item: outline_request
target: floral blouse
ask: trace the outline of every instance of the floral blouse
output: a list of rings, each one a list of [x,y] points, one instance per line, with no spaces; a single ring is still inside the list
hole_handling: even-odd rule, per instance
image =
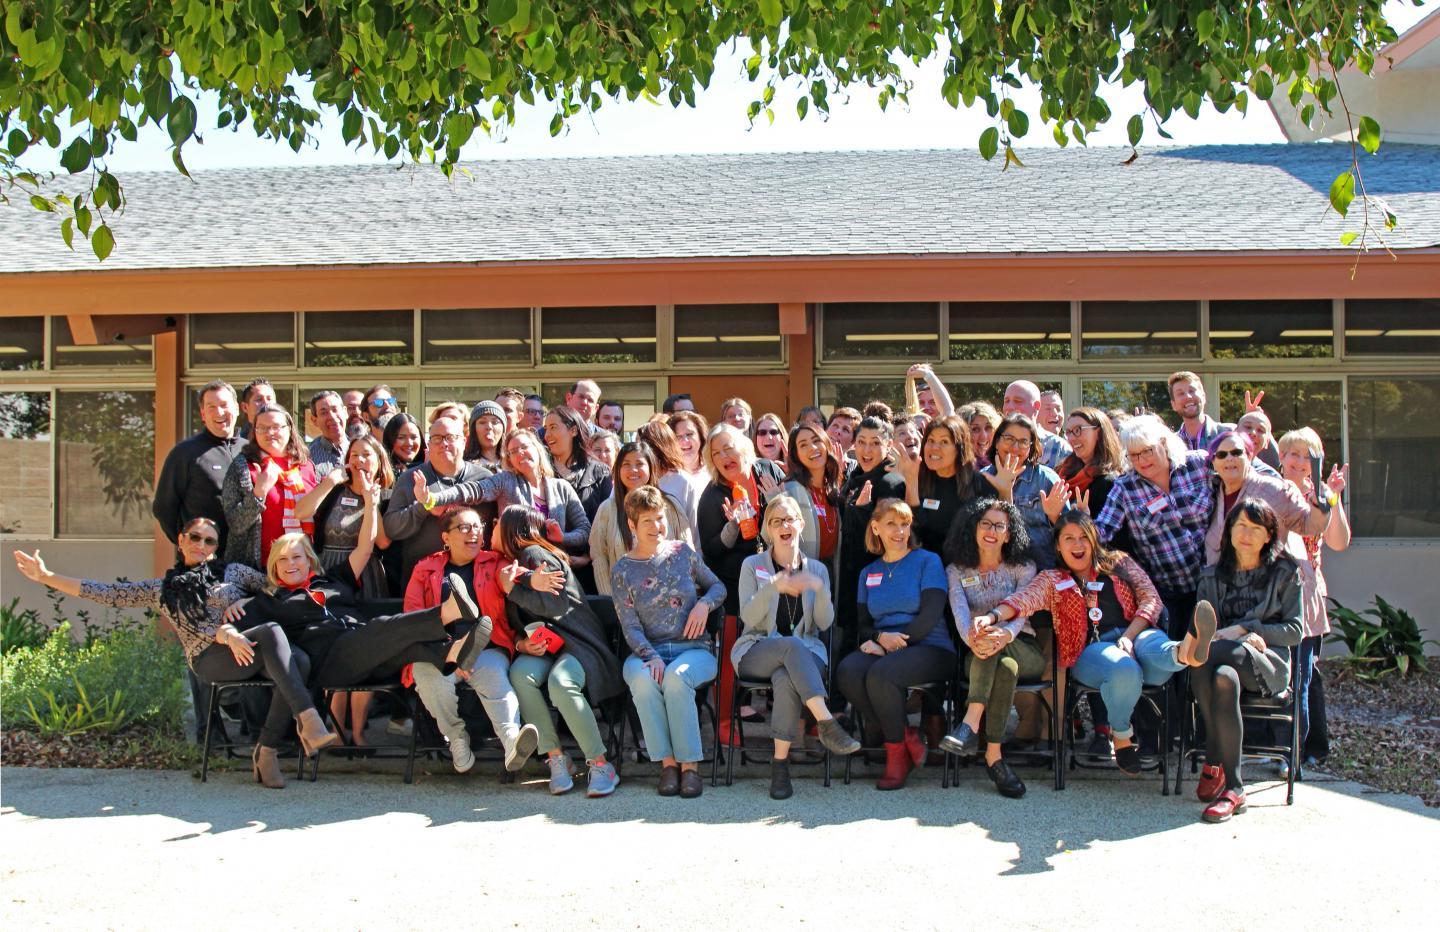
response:
[[[192,663],[197,656],[215,642],[215,632],[223,623],[222,614],[226,608],[246,597],[268,590],[269,584],[265,574],[239,563],[230,563],[226,566],[224,581],[211,587],[207,595],[205,616],[201,618],[173,617],[161,602],[162,578],[131,582],[105,582],[89,579],[81,580],[80,597],[118,608],[132,607],[154,610],[172,626],[180,642],[188,663]]]
[[[699,601],[706,602],[711,610],[724,604],[726,588],[687,543],[666,540],[652,558],[643,561],[625,554],[616,562],[611,575],[613,598],[623,634],[633,653],[646,662],[657,655],[653,643],[678,642],[684,640],[683,631],[688,614]]]

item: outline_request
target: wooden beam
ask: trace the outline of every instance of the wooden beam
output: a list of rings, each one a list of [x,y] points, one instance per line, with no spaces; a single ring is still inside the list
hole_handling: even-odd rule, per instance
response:
[[[789,368],[788,409],[785,414],[787,421],[793,421],[800,409],[815,402],[815,389],[814,378],[815,362],[814,339],[807,326],[796,332],[791,332],[786,336]],[[801,304],[802,322],[808,322],[808,306]]]
[[[783,335],[802,334],[807,332],[806,305],[802,302],[793,302],[779,304],[779,332]]]
[[[67,317],[73,343],[82,346],[95,346],[98,342],[94,318],[88,314],[71,314]]]
[[[179,439],[182,420],[184,387],[181,382],[181,343],[178,333],[172,330],[154,335],[155,389],[154,472],[157,482],[166,458]],[[157,521],[154,525],[154,566],[157,575],[161,575],[175,564],[176,541],[166,539]]]

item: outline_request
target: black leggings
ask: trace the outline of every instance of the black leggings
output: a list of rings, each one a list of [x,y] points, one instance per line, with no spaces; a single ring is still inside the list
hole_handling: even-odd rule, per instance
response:
[[[1220,765],[1224,769],[1227,789],[1243,792],[1244,784],[1241,774],[1241,760],[1244,728],[1240,708],[1241,691],[1261,693],[1261,684],[1251,667],[1249,655],[1242,644],[1232,641],[1216,641],[1211,646],[1208,660],[1203,666],[1190,669],[1191,687],[1206,727],[1206,762],[1211,765]]]
[[[444,642],[447,638],[439,606],[398,615],[377,617],[358,627],[347,630],[335,638],[315,676],[315,685],[321,688],[352,686],[394,676],[409,662],[429,662],[441,666],[444,662]]]
[[[275,683],[266,717],[257,742],[264,747],[278,748],[287,735],[291,719],[305,710],[314,708],[314,703],[305,683],[310,669],[309,657],[302,651],[293,648],[280,626],[274,623],[264,623],[241,631],[242,635],[254,643],[254,655],[249,665],[238,664],[229,646],[214,643],[195,657],[190,666],[196,677],[207,683],[245,680],[262,677]]]
[[[910,686],[952,679],[956,669],[956,654],[939,646],[921,643],[879,657],[857,651],[846,656],[835,670],[838,687],[871,728],[878,725],[886,743],[896,743],[904,740],[907,690]]]

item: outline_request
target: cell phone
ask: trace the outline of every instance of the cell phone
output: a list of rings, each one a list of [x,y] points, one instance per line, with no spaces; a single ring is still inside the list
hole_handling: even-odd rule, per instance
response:
[[[1310,475],[1316,499],[1322,509],[1328,510],[1330,506],[1328,493],[1323,481],[1323,454],[1311,453],[1309,457]]]

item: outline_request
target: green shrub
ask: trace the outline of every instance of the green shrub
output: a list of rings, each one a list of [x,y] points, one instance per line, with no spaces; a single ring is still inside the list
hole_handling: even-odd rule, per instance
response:
[[[1332,598],[1329,616],[1336,629],[1327,640],[1344,642],[1350,652],[1350,661],[1355,667],[1357,676],[1362,679],[1375,680],[1393,673],[1404,676],[1414,669],[1429,671],[1424,652],[1425,645],[1439,642],[1423,639],[1417,622],[1406,610],[1397,608],[1376,594],[1373,607],[1356,613]],[[1374,621],[1367,620],[1366,616],[1374,617]]]
[[[91,701],[81,682],[73,680],[80,699],[72,706],[61,704],[52,692],[41,689],[46,705],[38,709],[32,699],[27,699],[26,714],[39,732],[45,736],[62,735],[67,736],[90,732],[111,733],[127,723],[128,715],[123,706],[123,695],[117,692],[96,702]]]
[[[68,622],[54,629],[41,645],[8,650],[0,660],[0,701],[7,710],[20,713],[11,724],[61,727],[78,707],[91,709],[79,721],[104,722],[108,731],[137,722],[159,728],[180,729],[187,700],[183,655],[177,643],[160,639],[146,622],[128,621],[79,645],[71,636]],[[33,707],[36,716],[27,715]]]
[[[8,604],[0,605],[0,652],[8,652],[17,648],[38,646],[44,642],[49,635],[49,630],[39,620],[38,612],[34,609],[27,609],[23,611],[18,610],[19,597],[15,597]]]

